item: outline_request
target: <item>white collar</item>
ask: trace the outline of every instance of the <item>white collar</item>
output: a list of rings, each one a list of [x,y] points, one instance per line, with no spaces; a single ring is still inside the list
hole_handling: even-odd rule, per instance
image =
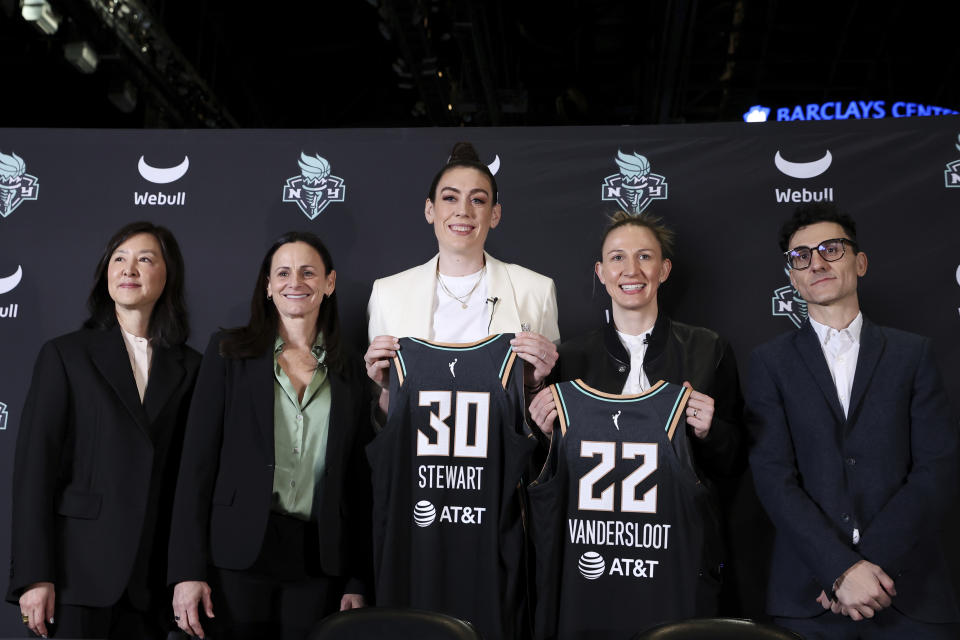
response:
[[[846,333],[853,343],[859,343],[862,328],[863,320],[862,312],[858,312],[857,316],[845,328],[838,330],[818,322],[811,317],[809,319],[811,325],[817,335],[821,345],[827,345],[832,338],[841,332]]]

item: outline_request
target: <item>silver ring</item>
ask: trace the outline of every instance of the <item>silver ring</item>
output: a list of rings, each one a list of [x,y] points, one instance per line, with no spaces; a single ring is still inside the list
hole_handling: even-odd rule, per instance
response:
[[[694,408],[693,411],[693,416],[695,419],[698,415],[698,408]]]
[[[546,355],[545,351],[541,351],[540,358],[540,359],[545,361],[545,357]]]

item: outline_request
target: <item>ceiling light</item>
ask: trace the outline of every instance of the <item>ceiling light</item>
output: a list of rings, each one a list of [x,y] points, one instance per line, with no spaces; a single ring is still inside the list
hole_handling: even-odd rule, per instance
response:
[[[98,64],[98,56],[91,46],[85,41],[67,43],[64,47],[64,54],[66,59],[81,72],[89,74],[95,72]]]
[[[32,23],[45,34],[50,35],[56,32],[60,23],[61,17],[55,13],[47,0],[21,0],[21,13],[23,18],[27,21]]]

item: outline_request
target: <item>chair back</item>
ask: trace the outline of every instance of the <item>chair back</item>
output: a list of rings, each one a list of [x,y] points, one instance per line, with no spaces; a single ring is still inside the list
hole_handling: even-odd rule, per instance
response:
[[[633,640],[803,640],[801,635],[773,624],[757,623],[751,620],[728,618],[705,618],[687,620],[663,624],[634,635]]]
[[[481,637],[471,623],[441,613],[415,609],[380,607],[368,607],[335,613],[320,621],[308,636],[308,640],[459,640],[481,640]]]

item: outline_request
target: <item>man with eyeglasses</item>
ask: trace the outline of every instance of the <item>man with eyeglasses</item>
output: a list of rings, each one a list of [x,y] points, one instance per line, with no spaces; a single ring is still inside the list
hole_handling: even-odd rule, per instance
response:
[[[807,303],[809,318],[800,328],[759,347],[752,354],[746,393],[748,424],[755,440],[750,457],[757,493],[776,527],[766,607],[776,622],[809,638],[960,638],[960,614],[937,532],[942,515],[956,503],[958,434],[927,338],[874,324],[861,313],[857,291],[858,279],[867,273],[868,260],[857,244],[855,222],[832,204],[801,206],[781,228],[780,240],[793,286]]]

